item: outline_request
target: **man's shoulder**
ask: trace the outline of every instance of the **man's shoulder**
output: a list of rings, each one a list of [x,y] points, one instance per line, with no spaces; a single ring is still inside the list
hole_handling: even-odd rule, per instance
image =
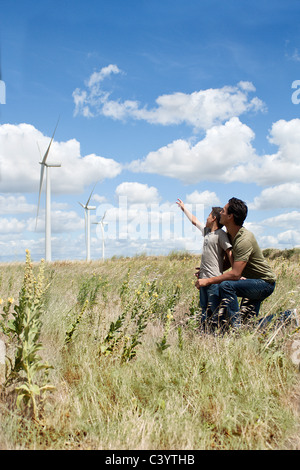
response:
[[[241,227],[240,229],[234,238],[232,244],[234,253],[237,258],[241,257],[248,256],[254,249],[256,240],[252,232],[251,232],[244,227]]]
[[[242,226],[236,235],[234,239],[234,241],[241,241],[245,240],[254,241],[256,240],[254,234],[243,226]]]

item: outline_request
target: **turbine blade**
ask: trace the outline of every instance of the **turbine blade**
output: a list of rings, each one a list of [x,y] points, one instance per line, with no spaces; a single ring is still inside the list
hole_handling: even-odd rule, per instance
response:
[[[90,200],[93,192],[97,183],[98,182],[96,182],[91,192],[88,200],[86,204],[87,207],[88,205]]]
[[[58,125],[59,119],[58,120],[55,128],[51,139],[47,149],[43,158],[42,163],[45,164],[49,153],[52,142]]]
[[[106,215],[106,212],[108,211],[105,211],[103,216],[101,220],[103,222]]]
[[[37,225],[39,210],[41,195],[42,186],[43,182],[43,178],[45,166],[43,164],[41,165],[40,180],[39,192],[38,203],[37,210],[36,223],[36,227],[37,229]]]
[[[37,141],[37,145],[39,152],[41,158],[41,153],[40,148],[38,143]]]
[[[85,206],[80,202],[77,202],[82,206],[85,210]]]

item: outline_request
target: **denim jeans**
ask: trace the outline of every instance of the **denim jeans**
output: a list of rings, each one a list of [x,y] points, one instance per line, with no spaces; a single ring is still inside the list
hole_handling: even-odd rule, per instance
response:
[[[200,287],[200,306],[202,310],[201,319],[201,323],[205,322],[209,317],[213,315],[214,312],[217,312],[220,303],[219,290],[219,285],[214,284],[204,287]]]
[[[261,302],[266,298],[271,295],[275,287],[275,283],[272,284],[260,279],[242,279],[235,281],[230,280],[228,281],[224,281],[219,284],[219,293],[221,301],[221,309],[225,309],[228,318],[231,324],[236,327],[240,326],[241,320],[241,315],[245,316],[252,315],[258,316]],[[241,305],[238,304],[238,297],[242,297]]]

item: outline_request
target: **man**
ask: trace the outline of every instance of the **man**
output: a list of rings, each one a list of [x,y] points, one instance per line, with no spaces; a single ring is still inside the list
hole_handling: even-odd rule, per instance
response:
[[[201,263],[197,277],[202,278],[217,276],[223,273],[224,254],[226,253],[231,264],[232,263],[231,244],[226,233],[222,228],[223,226],[220,222],[220,213],[222,209],[219,207],[213,207],[207,218],[205,227],[187,208],[179,198],[177,203],[188,218],[201,232],[204,237],[203,248],[201,259]],[[205,287],[200,287],[200,306],[202,311],[201,324],[218,309],[220,303],[219,292],[219,287],[216,283]]]
[[[243,226],[248,210],[246,204],[238,198],[231,198],[221,211],[220,221],[226,228],[232,243],[233,264],[232,269],[219,276],[197,280],[195,284],[198,289],[204,286],[208,286],[212,284],[219,284],[219,292],[221,301],[221,305],[226,311],[232,325],[236,326],[240,326],[240,313],[247,309],[247,313],[258,315],[261,302],[274,292],[276,278],[274,273],[272,272],[261,251],[253,234]],[[239,308],[238,297],[242,297],[241,308]]]

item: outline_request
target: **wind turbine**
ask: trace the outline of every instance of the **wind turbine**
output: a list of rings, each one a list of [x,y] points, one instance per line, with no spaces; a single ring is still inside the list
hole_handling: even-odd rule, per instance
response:
[[[44,171],[46,167],[46,204],[45,227],[45,257],[46,261],[51,261],[51,193],[50,170],[51,167],[61,167],[61,163],[47,163],[47,160],[52,142],[55,134],[56,129],[58,125],[58,120],[51,139],[43,158],[39,163],[41,164],[40,183],[39,192],[38,207],[37,209],[36,226],[37,224],[42,186],[43,183]]]
[[[96,184],[95,184],[91,193],[85,205],[79,202],[80,205],[84,208],[85,212],[85,227],[86,247],[86,260],[90,262],[90,210],[95,210],[97,206],[89,206],[89,203]]]
[[[104,222],[105,214],[106,216],[106,210],[100,222],[94,222],[94,224],[99,224],[101,225],[102,237],[102,260],[104,261],[105,256],[104,255],[105,244],[104,239],[104,225],[108,225],[108,223],[106,222]]]
[[[6,88],[5,83],[2,79],[2,69],[1,52],[1,43],[0,46],[0,104],[6,104]]]

